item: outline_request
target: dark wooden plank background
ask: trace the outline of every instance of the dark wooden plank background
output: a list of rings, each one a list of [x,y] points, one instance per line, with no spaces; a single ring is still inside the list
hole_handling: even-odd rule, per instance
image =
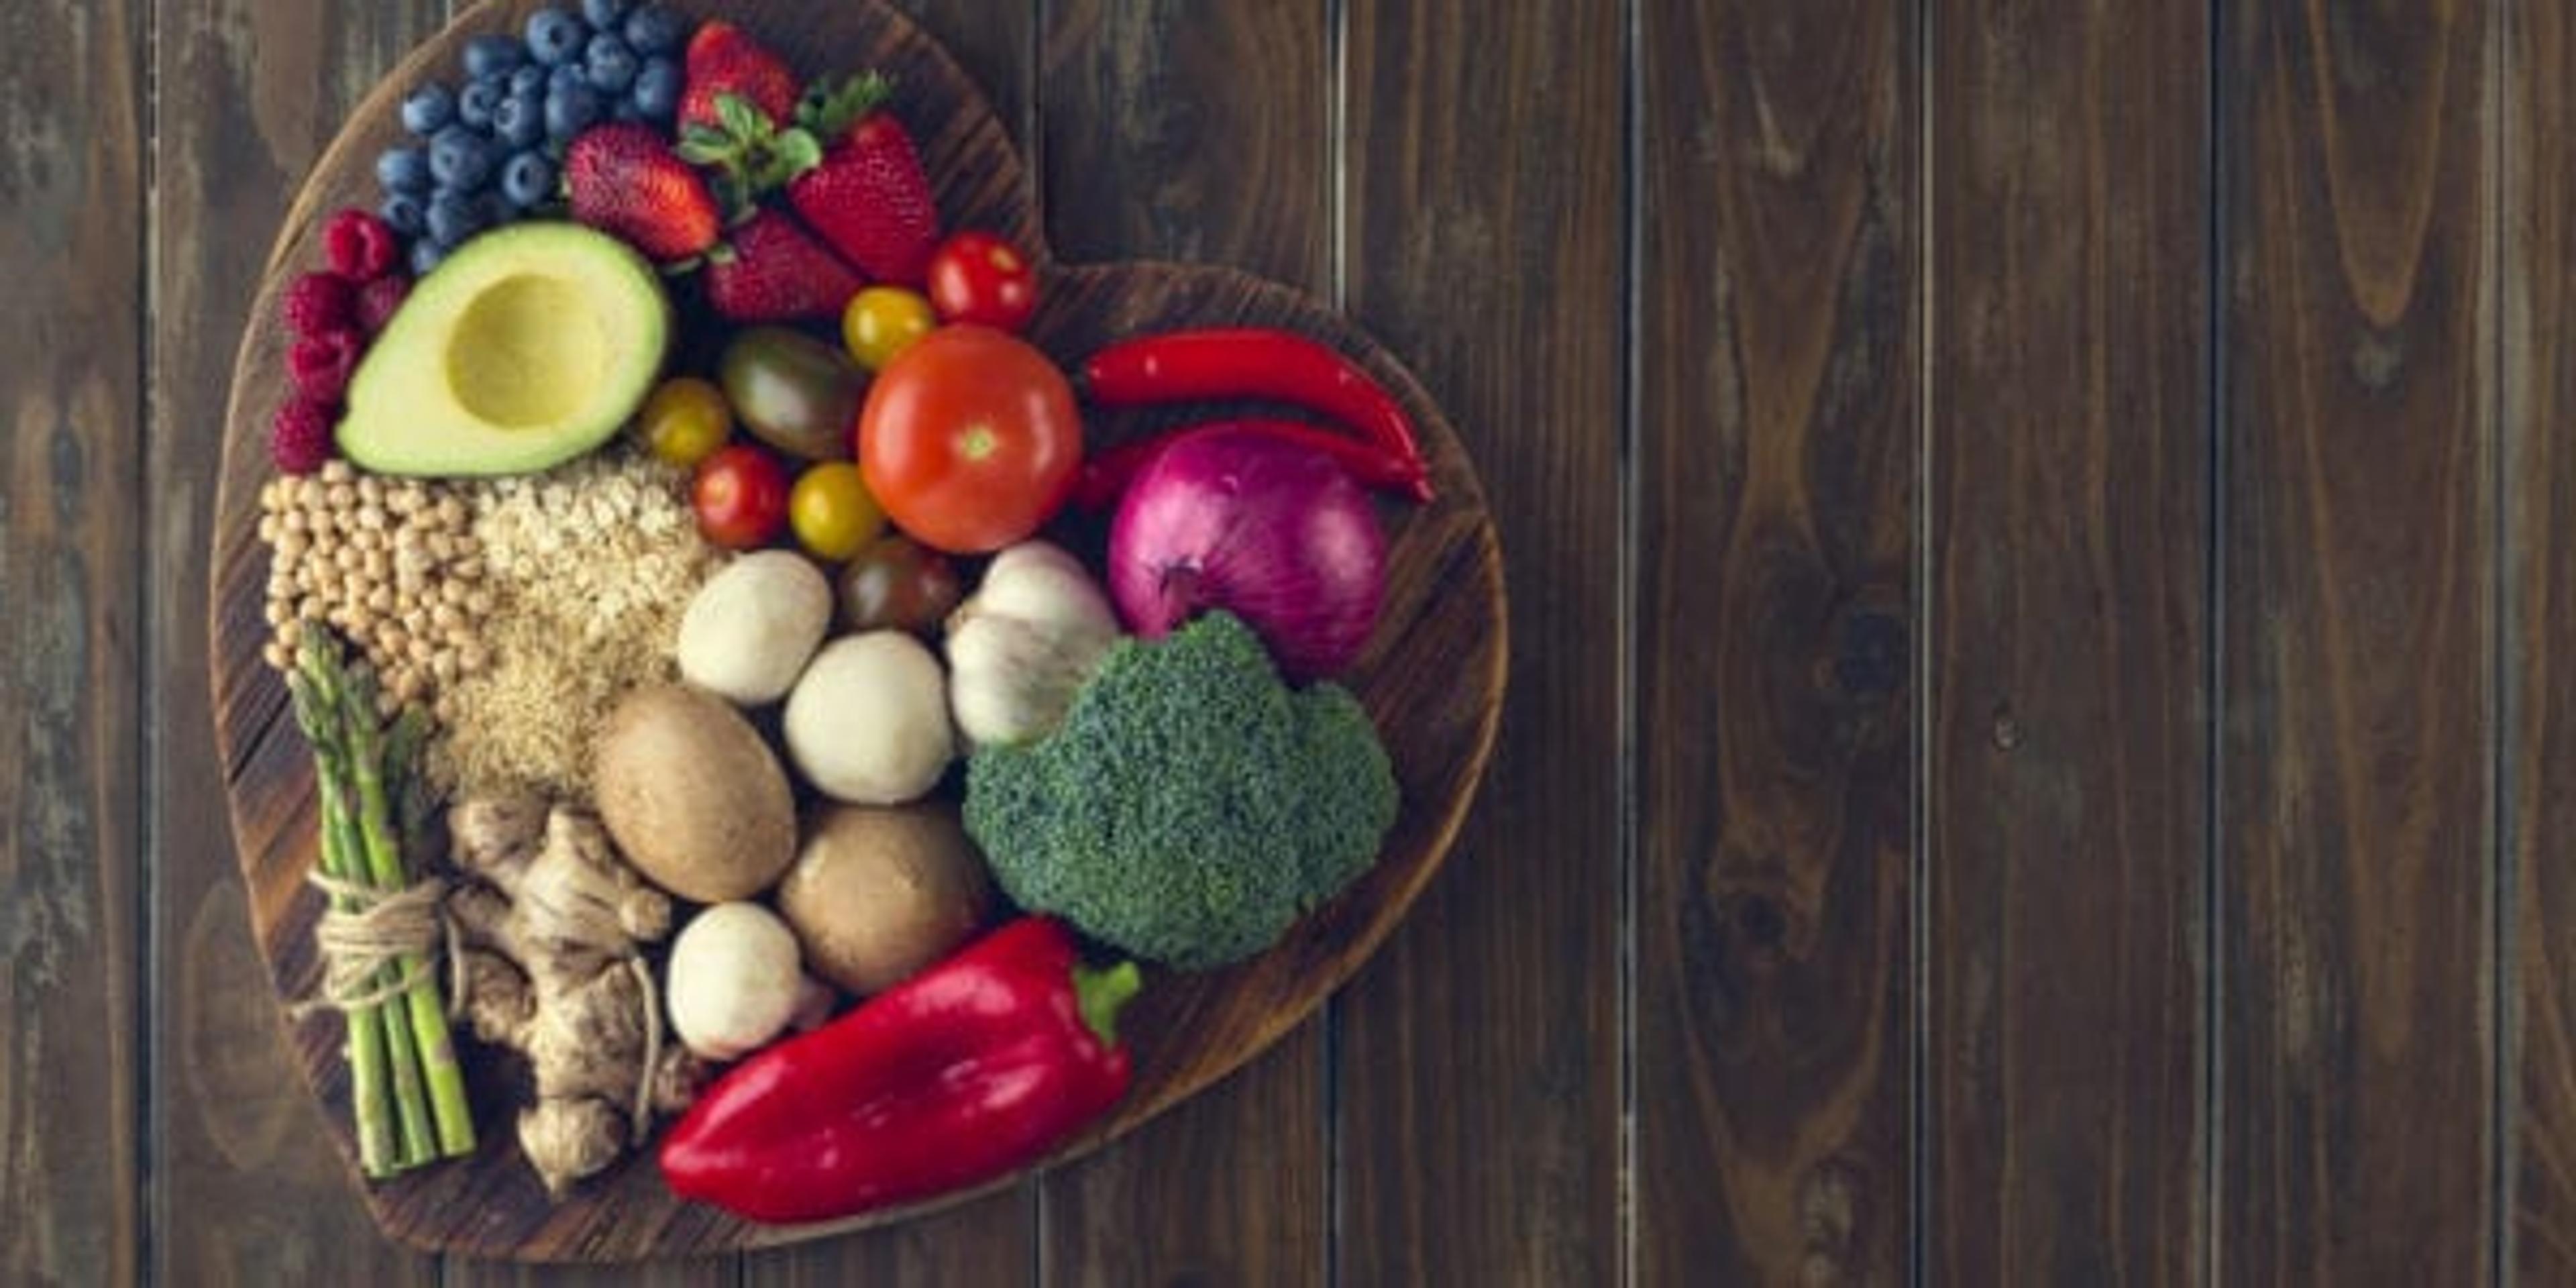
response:
[[[439,1262],[377,1240],[292,1072],[249,939],[210,748],[203,564],[223,384],[261,258],[295,186],[358,93],[451,14],[441,0],[15,0],[0,27],[0,275],[13,285],[0,598],[0,1283],[829,1284],[2576,1283],[2576,881],[2562,870],[2576,757],[2576,566],[2553,537],[2576,518],[2576,233],[2576,18],[2544,0],[2050,4],[2016,0],[1293,0],[906,0],[984,84],[1028,153],[1060,255],[1227,261],[1333,298],[1409,360],[1478,455],[1511,568],[1513,679],[1497,758],[1456,854],[1393,939],[1332,1006],[1240,1074],[1083,1164],[925,1222],[800,1248],[616,1273]]]

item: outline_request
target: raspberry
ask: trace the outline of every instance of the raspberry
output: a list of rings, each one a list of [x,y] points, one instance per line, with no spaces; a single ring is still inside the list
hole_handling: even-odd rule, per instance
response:
[[[334,412],[327,404],[297,397],[280,407],[273,421],[270,442],[272,462],[283,473],[301,475],[315,472],[334,455],[333,430]]]
[[[353,323],[356,293],[349,279],[335,272],[317,271],[303,274],[290,283],[282,299],[281,312],[286,325],[298,336],[309,336],[348,329]]]
[[[353,330],[343,328],[305,337],[294,344],[288,355],[289,374],[299,392],[304,398],[326,405],[337,404],[345,395],[349,381],[364,350],[364,340]]]
[[[332,268],[358,285],[377,280],[393,268],[399,257],[400,249],[394,231],[376,214],[353,206],[337,212],[326,224],[322,233],[326,257]]]
[[[390,273],[367,284],[358,291],[355,308],[355,322],[367,336],[372,337],[382,331],[406,297],[410,286],[410,279],[399,273]]]

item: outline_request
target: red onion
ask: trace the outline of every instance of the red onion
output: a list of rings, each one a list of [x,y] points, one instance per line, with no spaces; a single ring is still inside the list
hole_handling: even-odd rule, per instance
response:
[[[1221,608],[1236,614],[1261,637],[1290,679],[1301,680],[1336,674],[1358,657],[1375,624],[1384,590],[1385,535],[1365,491],[1331,458],[1307,446],[1233,429],[1213,428],[1177,438],[1132,482],[1119,508],[1110,535],[1108,578],[1112,598],[1130,631],[1157,639],[1201,610]]]

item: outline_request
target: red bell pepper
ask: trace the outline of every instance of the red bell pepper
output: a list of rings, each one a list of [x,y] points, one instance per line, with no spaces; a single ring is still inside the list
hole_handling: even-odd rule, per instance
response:
[[[1079,472],[1071,499],[1076,508],[1093,512],[1115,503],[1131,481],[1143,472],[1163,450],[1181,439],[1203,433],[1240,431],[1299,445],[1329,455],[1358,483],[1371,488],[1397,491],[1416,501],[1427,502],[1434,496],[1420,465],[1372,443],[1295,421],[1249,417],[1195,424],[1147,438],[1129,441],[1087,457]]]
[[[1109,345],[1092,355],[1082,367],[1083,384],[1090,399],[1103,407],[1133,407],[1212,398],[1268,398],[1292,403],[1344,421],[1422,473],[1422,459],[1410,418],[1393,395],[1348,356],[1302,335],[1274,328],[1223,328],[1186,330],[1147,335]]]
[[[670,1134],[659,1155],[664,1178],[676,1193],[767,1223],[827,1220],[931,1196],[998,1177],[1036,1160],[1118,1102],[1130,1086],[1130,1057],[1114,1036],[1114,1015],[1140,985],[1134,962],[1097,970],[1079,964],[1066,926],[1051,917],[1023,917],[819,1029],[777,1045],[746,1061],[708,1090]]]

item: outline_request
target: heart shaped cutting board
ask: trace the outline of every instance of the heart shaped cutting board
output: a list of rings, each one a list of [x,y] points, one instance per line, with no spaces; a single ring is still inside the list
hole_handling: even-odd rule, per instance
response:
[[[1503,571],[1493,526],[1474,473],[1449,423],[1411,375],[1365,332],[1305,294],[1228,269],[1152,262],[1058,265],[1045,248],[1030,179],[1001,122],[938,43],[880,2],[744,0],[721,13],[788,55],[804,75],[877,68],[898,84],[894,109],[914,132],[948,228],[994,229],[1037,251],[1044,303],[1029,338],[1067,366],[1113,338],[1192,325],[1261,325],[1297,330],[1354,355],[1407,403],[1414,415],[1439,499],[1428,507],[1390,511],[1388,597],[1371,648],[1346,680],[1375,718],[1393,761],[1405,801],[1374,871],[1262,956],[1229,969],[1196,975],[1156,972],[1122,1021],[1137,1079],[1126,1102],[1050,1162],[1097,1148],[1243,1064],[1311,1013],[1382,941],[1443,859],[1480,778],[1494,735],[1505,674]],[[234,367],[212,557],[212,664],[220,750],[255,932],[282,1004],[315,996],[321,970],[311,941],[322,898],[304,883],[318,851],[311,756],[288,710],[284,686],[261,662],[268,555],[257,536],[257,492],[269,473],[265,424],[285,395],[284,328],[276,320],[281,287],[319,257],[318,226],[330,211],[352,204],[373,206],[372,158],[400,137],[399,98],[428,79],[454,80],[466,38],[485,32],[516,32],[537,0],[479,6],[411,56],[362,104],[313,173],[289,212]],[[496,1059],[466,1043],[467,1069],[483,1144],[477,1154],[378,1183],[358,1181],[340,1020],[327,1012],[285,1020],[310,1088],[321,1099],[357,1183],[383,1229],[410,1245],[490,1257],[581,1262],[681,1256],[792,1241],[898,1219],[969,1195],[822,1227],[762,1227],[677,1199],[664,1187],[646,1151],[551,1203],[512,1141],[515,1088],[485,1070]],[[1086,431],[1095,447],[1145,432],[1154,422],[1142,416],[1089,415]]]

